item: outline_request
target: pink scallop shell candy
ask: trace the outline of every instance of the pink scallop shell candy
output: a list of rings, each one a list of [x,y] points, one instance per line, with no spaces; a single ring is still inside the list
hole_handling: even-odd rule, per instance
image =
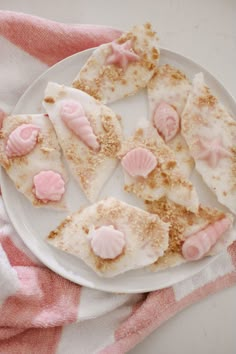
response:
[[[69,129],[85,143],[89,147],[96,151],[99,149],[99,144],[88,119],[85,114],[84,110],[81,104],[77,101],[70,99],[66,100],[63,100],[61,107],[60,114],[63,121]]]
[[[182,247],[182,253],[184,258],[189,261],[193,261],[198,260],[205,256],[222,235],[225,231],[226,232],[231,225],[231,221],[226,217],[208,226],[204,229],[188,237],[185,241]]]
[[[130,176],[135,177],[141,176],[145,178],[147,177],[150,172],[154,170],[157,165],[157,160],[154,154],[150,151],[144,148],[136,148],[131,150],[123,157],[121,162],[122,166],[125,170]]]
[[[9,136],[7,141],[5,150],[8,157],[18,157],[23,156],[27,154],[32,151],[37,143],[37,139],[40,129],[38,126],[31,124],[22,124],[12,131]]]
[[[41,200],[46,203],[50,201],[60,201],[65,191],[65,183],[62,177],[59,173],[50,170],[48,171],[42,171],[35,175],[33,179],[35,196],[40,200]]]
[[[103,259],[113,259],[119,256],[122,252],[125,245],[125,238],[124,234],[120,231],[115,229],[112,225],[107,226],[102,226],[96,229],[93,229],[89,234],[89,238],[91,247],[95,255],[96,255]]]
[[[176,110],[170,105],[164,102],[161,102],[157,107],[155,111],[153,116],[154,124],[158,131],[165,141],[166,142],[168,142],[174,138],[178,132],[180,127],[180,121],[179,116]]]

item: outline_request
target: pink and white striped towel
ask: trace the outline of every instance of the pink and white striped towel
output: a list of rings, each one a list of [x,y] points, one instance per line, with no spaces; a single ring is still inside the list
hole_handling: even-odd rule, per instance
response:
[[[5,211],[3,202],[0,196],[0,354],[74,354],[107,353],[118,354],[125,353],[167,320],[186,307],[210,294],[236,283],[236,242],[227,251],[218,257],[210,266],[191,278],[166,289],[143,295],[110,294],[78,286],[62,278],[46,268],[27,250],[14,230]],[[87,25],[65,25],[27,15],[0,11],[0,44],[1,48],[0,63],[0,96],[1,118],[13,108],[19,98],[30,83],[49,66],[74,53],[112,40],[119,35],[118,31],[103,27]]]

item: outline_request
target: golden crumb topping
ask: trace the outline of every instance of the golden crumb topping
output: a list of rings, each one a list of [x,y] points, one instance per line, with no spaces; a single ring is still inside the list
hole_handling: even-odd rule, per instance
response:
[[[153,60],[157,60],[159,58],[159,54],[158,50],[154,47],[152,49],[152,58]]]
[[[101,145],[101,153],[108,157],[114,158],[117,154],[120,149],[121,144],[120,137],[117,133],[114,128],[114,125],[112,121],[112,117],[108,115],[101,117],[101,122],[104,129],[105,133],[100,135],[98,139],[98,140]]]
[[[86,82],[78,80],[77,80],[73,82],[72,86],[77,89],[81,90],[87,93],[91,96],[98,100],[102,99],[101,98],[99,94],[99,89],[96,88],[96,87],[88,85]]]
[[[48,96],[44,98],[44,100],[46,103],[53,104],[55,103],[55,99],[52,97]]]
[[[122,44],[128,41],[129,40],[135,41],[138,38],[131,32],[126,32],[128,33],[123,33],[120,38],[119,38],[115,41],[119,44]]]
[[[197,104],[199,107],[206,106],[210,107],[214,107],[217,102],[217,98],[210,93],[210,89],[206,86],[204,86],[202,94],[199,98],[198,96]]]
[[[183,81],[189,82],[188,81],[188,80],[184,73],[168,64],[166,64],[157,68],[153,77],[148,86],[152,89],[155,88],[157,80],[163,80],[167,82],[168,84],[169,85],[174,86],[179,84]]]
[[[50,232],[48,236],[49,239],[53,239],[60,235],[61,231],[70,224],[71,224],[72,220],[72,217],[71,216],[67,216],[56,229]]]

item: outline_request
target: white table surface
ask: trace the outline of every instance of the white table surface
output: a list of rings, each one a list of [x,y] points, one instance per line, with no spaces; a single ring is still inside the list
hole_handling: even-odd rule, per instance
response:
[[[68,0],[64,1],[56,0],[0,0],[0,9],[26,12],[32,14],[67,23],[84,23],[105,24],[124,29],[128,29],[134,24],[150,21],[158,32],[161,39],[161,45],[191,58],[205,67],[222,82],[232,95],[236,96],[236,9],[236,0],[125,0],[121,1],[109,0]],[[166,323],[129,353],[136,354],[200,354],[236,354],[236,346],[235,332],[236,324],[236,286],[216,294],[185,310]]]

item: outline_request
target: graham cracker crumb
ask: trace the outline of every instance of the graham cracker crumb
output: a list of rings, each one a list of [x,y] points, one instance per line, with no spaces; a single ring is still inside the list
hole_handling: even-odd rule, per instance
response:
[[[167,81],[171,86],[179,85],[181,81],[187,81],[188,83],[188,80],[184,73],[168,64],[166,64],[161,66],[156,69],[152,79],[149,84],[150,89],[151,88],[155,88],[156,84],[156,83],[159,79]]]
[[[148,23],[145,23],[144,27],[149,30],[153,27],[152,26],[150,22],[146,22]]]
[[[82,228],[82,229],[86,235],[87,234],[89,233],[89,229],[88,226],[83,225]]]
[[[54,229],[56,230],[51,231],[48,236],[48,239],[55,239],[58,235],[58,229]]]
[[[69,225],[72,221],[72,217],[70,216],[69,216],[65,218],[57,228],[49,233],[48,238],[49,239],[53,239],[57,237],[58,237],[65,227]]]
[[[46,103],[53,104],[55,103],[55,101],[53,97],[47,96],[49,97],[45,97],[44,100]]]
[[[73,82],[72,86],[77,89],[79,89],[87,93],[91,96],[98,100],[102,99],[101,98],[99,94],[99,90],[96,88],[92,87],[88,84],[85,82],[78,80],[77,80]]]
[[[120,149],[121,145],[120,138],[114,129],[114,127],[111,116],[106,115],[101,118],[102,125],[105,131],[105,134],[101,134],[98,139],[101,145],[101,153],[108,157],[115,157]]]
[[[204,106],[214,107],[217,102],[216,96],[215,98],[210,92],[209,88],[205,86],[203,92],[202,97],[201,95],[198,99],[197,105],[201,107]]]
[[[152,58],[153,60],[157,60],[159,58],[159,54],[158,50],[154,47],[152,49]]]

